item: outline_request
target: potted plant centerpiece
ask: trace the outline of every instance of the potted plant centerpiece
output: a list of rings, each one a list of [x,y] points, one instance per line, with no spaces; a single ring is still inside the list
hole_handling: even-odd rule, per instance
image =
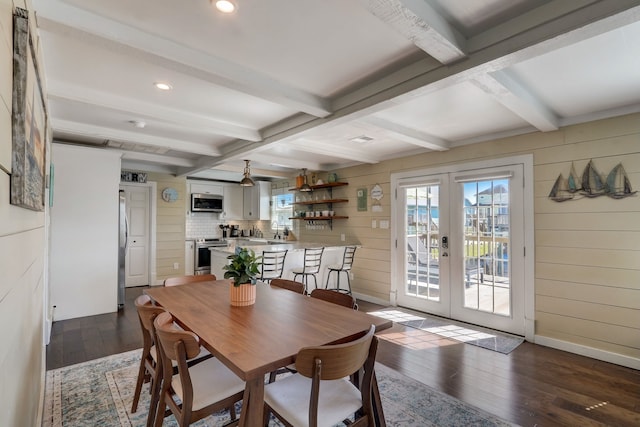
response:
[[[259,267],[262,256],[257,256],[253,250],[245,248],[237,247],[234,254],[228,256],[230,263],[222,268],[225,270],[224,279],[231,279],[230,294],[230,301],[232,306],[247,306],[255,303],[256,293],[256,276],[260,274]]]

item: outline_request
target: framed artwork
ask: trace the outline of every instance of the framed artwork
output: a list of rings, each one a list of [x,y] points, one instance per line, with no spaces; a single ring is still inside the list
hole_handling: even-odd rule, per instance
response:
[[[32,38],[29,31],[28,11],[17,7],[14,14],[13,57],[13,72],[12,159],[10,203],[28,209],[36,211],[44,211],[45,197],[46,175],[45,171],[46,155],[46,141],[47,117],[46,106],[41,84],[37,61]]]
[[[360,211],[367,211],[367,199],[368,193],[367,188],[359,188],[356,190],[357,196],[357,210]]]

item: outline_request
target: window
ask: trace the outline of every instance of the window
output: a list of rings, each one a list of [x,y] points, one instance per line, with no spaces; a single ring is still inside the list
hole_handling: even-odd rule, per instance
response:
[[[293,217],[293,209],[294,195],[290,191],[283,194],[277,194],[277,192],[283,190],[272,190],[271,207],[271,220],[272,222],[271,227],[274,231],[277,227],[281,232],[285,226],[291,229],[292,227],[292,220],[289,218]]]

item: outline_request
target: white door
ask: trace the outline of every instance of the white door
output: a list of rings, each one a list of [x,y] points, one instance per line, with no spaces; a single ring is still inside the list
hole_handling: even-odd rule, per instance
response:
[[[449,178],[447,174],[435,174],[409,178],[402,180],[397,189],[397,201],[395,205],[399,212],[397,216],[399,222],[396,226],[398,230],[398,251],[402,266],[400,282],[405,286],[398,290],[398,303],[407,307],[443,316],[450,317],[449,260],[439,247],[441,233],[448,234],[448,182]]]
[[[128,243],[127,252],[125,258],[125,286],[129,287],[144,286],[149,285],[149,262],[150,240],[150,187],[144,186],[136,186],[122,185],[120,188],[125,191],[127,218],[128,218]]]
[[[516,164],[492,168],[477,169],[400,178],[396,183],[397,201],[395,209],[397,243],[396,258],[403,267],[396,269],[397,304],[430,313],[522,335],[525,331],[524,310],[524,238],[523,165]]]

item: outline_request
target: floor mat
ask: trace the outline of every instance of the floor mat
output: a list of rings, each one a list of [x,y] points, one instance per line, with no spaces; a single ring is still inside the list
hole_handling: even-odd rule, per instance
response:
[[[400,324],[425,331],[462,342],[505,354],[508,354],[520,345],[525,340],[521,337],[448,319],[417,312],[402,308],[391,308],[368,313],[376,316],[388,319]]]

